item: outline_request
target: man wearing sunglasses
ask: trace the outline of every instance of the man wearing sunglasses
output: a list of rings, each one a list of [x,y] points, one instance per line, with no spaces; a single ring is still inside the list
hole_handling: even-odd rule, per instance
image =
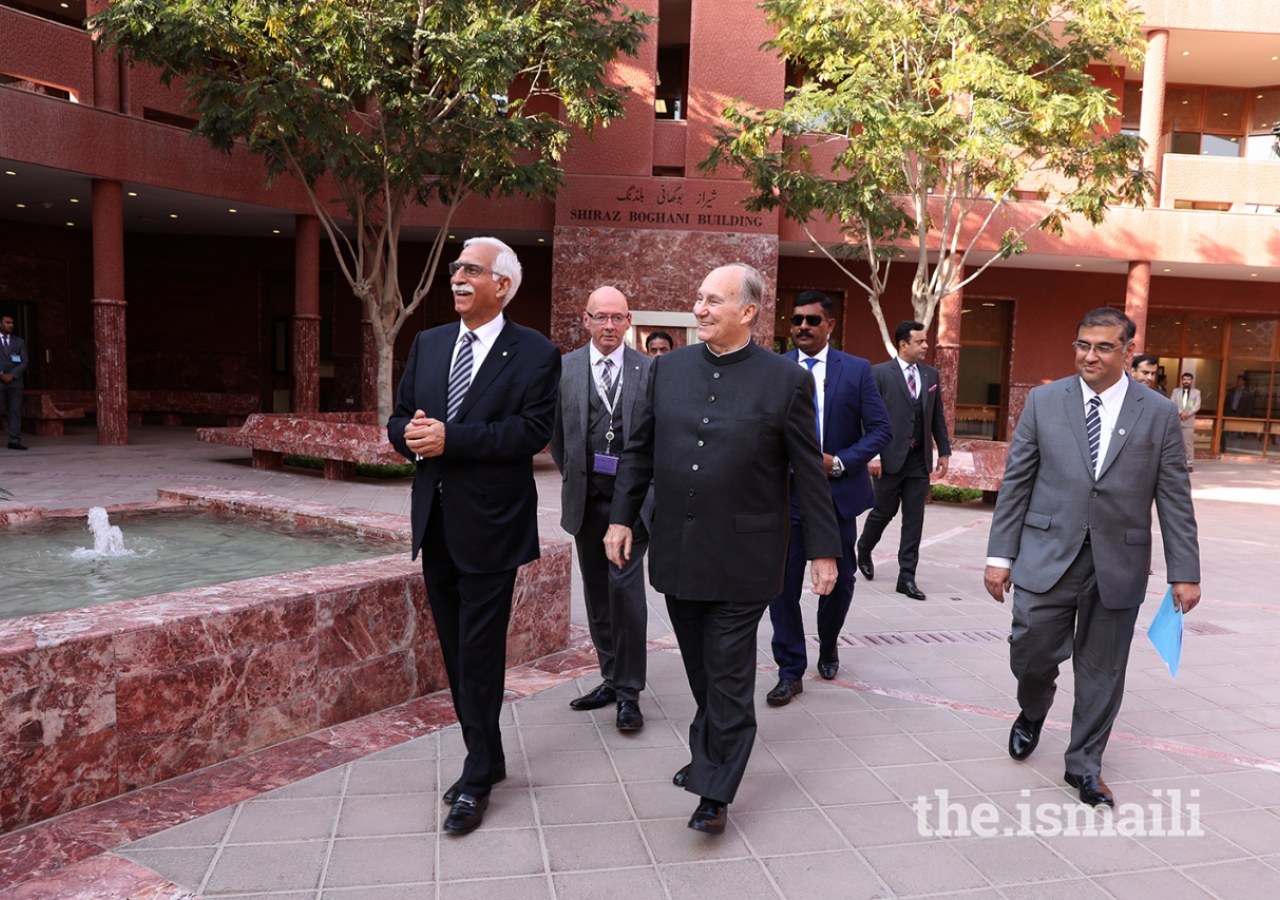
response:
[[[1055,694],[1060,664],[1072,656],[1075,690],[1064,781],[1089,805],[1114,805],[1112,793],[1101,777],[1101,758],[1121,704],[1128,656],[1139,608],[1147,592],[1152,546],[1151,507],[1156,506],[1173,602],[1185,614],[1201,599],[1197,528],[1175,404],[1125,377],[1125,358],[1132,349],[1128,316],[1116,309],[1100,308],[1086,314],[1078,327],[1073,347],[1078,374],[1031,390],[1013,438],[990,530],[984,584],[998,603],[1014,585],[1009,663],[1017,681],[1018,716],[1009,735],[1008,750],[1012,758],[1024,761],[1035,748]]]
[[[633,553],[622,568],[609,564],[603,542],[608,527],[618,462],[624,446],[636,426],[645,395],[651,358],[625,345],[624,336],[632,322],[626,297],[614,287],[602,286],[589,295],[582,320],[590,342],[563,357],[560,390],[550,448],[553,459],[562,474],[561,527],[574,537],[582,576],[590,634],[597,653],[602,682],[592,690],[569,702],[572,709],[582,711],[599,709],[616,703],[615,727],[623,731],[639,731],[645,723],[638,702],[646,677],[647,604],[642,562],[647,549],[648,529],[639,519],[633,524]]]
[[[866,360],[833,349],[828,342],[835,324],[832,300],[820,291],[804,291],[796,298],[791,322],[791,336],[796,348],[785,355],[814,376],[819,442],[840,528],[842,555],[837,564],[835,589],[818,599],[817,625],[819,637],[818,673],[825,679],[834,679],[839,669],[838,641],[854,591],[856,518],[874,505],[874,495],[866,467],[868,462],[887,445],[892,435],[888,414]],[[779,683],[765,696],[769,705],[784,706],[802,689],[807,656],[800,600],[807,557],[798,501],[792,485],[790,537],[784,590],[769,604],[773,631],[772,650],[779,672]]]
[[[388,428],[389,441],[416,466],[411,508],[412,552],[422,554],[424,581],[467,753],[459,779],[443,795],[451,808],[441,829],[447,834],[464,835],[481,824],[492,786],[507,777],[499,722],[504,690],[507,633],[517,568],[540,557],[533,456],[547,446],[552,431],[561,364],[559,349],[537,331],[517,325],[502,313],[520,286],[522,270],[515,252],[494,237],[468,239],[450,270],[450,286],[461,321],[420,332],[413,342]]]

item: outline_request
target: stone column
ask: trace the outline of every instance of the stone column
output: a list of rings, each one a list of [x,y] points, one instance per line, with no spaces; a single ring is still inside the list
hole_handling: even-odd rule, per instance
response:
[[[92,53],[93,87],[92,105],[105,110],[120,111],[121,93],[120,77],[121,67],[117,62],[114,55],[115,48],[103,46],[95,32]],[[86,0],[86,15],[90,16],[102,11],[110,4],[106,0]],[[86,98],[81,98],[81,102],[91,102]]]
[[[938,306],[938,328],[934,362],[939,372],[943,407],[948,434],[954,438],[963,294],[963,289],[959,288],[942,298]],[[956,283],[965,279],[964,266],[959,266],[955,276]],[[926,421],[925,428],[930,427]]]
[[[1135,354],[1140,354],[1144,352],[1151,274],[1151,261],[1130,261],[1128,271],[1126,289],[1125,312],[1135,324]]]
[[[320,223],[315,215],[297,215],[295,230],[295,304],[294,327],[294,412],[305,414],[319,413],[319,249]]]
[[[1168,56],[1169,31],[1160,29],[1148,32],[1148,46],[1144,61],[1144,66],[1139,134],[1146,147],[1143,152],[1143,167],[1153,172],[1158,183],[1162,174],[1162,161],[1161,144],[1163,133],[1166,76]]]
[[[94,283],[94,321],[96,360],[96,412],[98,444],[103,445],[128,445],[128,431],[126,331],[126,303],[124,297],[123,186],[118,180],[93,179],[92,184],[92,228]]]

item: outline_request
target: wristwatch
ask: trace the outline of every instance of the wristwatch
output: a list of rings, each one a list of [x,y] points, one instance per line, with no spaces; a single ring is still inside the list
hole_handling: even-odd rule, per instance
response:
[[[830,477],[834,478],[841,477],[844,473],[845,469],[842,462],[838,456],[833,456],[832,469]]]

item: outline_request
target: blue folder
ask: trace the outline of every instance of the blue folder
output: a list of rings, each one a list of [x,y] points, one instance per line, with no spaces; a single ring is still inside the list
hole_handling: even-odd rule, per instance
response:
[[[1155,616],[1148,629],[1148,637],[1168,667],[1173,678],[1177,676],[1182,651],[1184,614],[1174,606],[1171,587],[1167,591]]]

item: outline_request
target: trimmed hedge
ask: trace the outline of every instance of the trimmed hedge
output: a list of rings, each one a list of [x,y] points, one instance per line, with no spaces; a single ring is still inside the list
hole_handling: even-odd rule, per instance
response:
[[[415,464],[407,463],[398,465],[391,465],[356,463],[356,472],[358,476],[387,479],[405,478],[410,477],[414,474]],[[282,459],[285,465],[303,468],[323,470],[325,461],[321,458],[301,455],[287,455]]]
[[[941,485],[933,485],[932,490],[932,499],[935,501],[953,503],[963,503],[982,498],[983,491],[976,489],[972,489]]]

